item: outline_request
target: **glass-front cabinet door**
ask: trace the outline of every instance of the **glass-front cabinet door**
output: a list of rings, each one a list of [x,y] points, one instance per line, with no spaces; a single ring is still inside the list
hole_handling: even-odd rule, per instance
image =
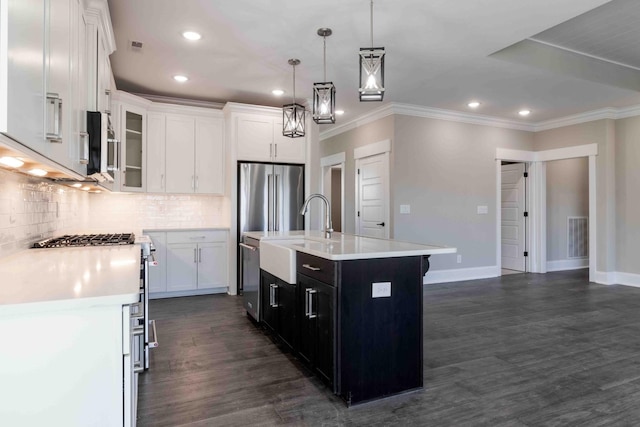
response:
[[[146,126],[146,112],[142,109],[124,104],[122,105],[121,128],[121,162],[122,172],[121,191],[145,191],[145,178],[146,172],[145,173],[146,160],[145,162],[146,136],[145,132]]]

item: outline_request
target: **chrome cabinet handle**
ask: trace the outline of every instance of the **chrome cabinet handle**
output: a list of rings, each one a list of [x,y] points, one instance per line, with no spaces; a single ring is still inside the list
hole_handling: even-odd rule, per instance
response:
[[[191,185],[192,189],[196,190],[195,189],[195,177],[196,176],[192,175],[191,180],[192,181]]]
[[[105,94],[107,98],[107,106],[103,113],[105,113],[109,115],[111,115],[111,94],[112,94],[111,90],[107,89],[105,89]]]
[[[79,158],[79,163],[82,164],[88,164],[89,162],[89,134],[86,132],[79,132],[82,150],[82,153]]]
[[[316,318],[318,315],[313,313],[313,294],[317,294],[317,290],[309,288],[308,288],[306,289],[305,290],[305,316],[310,319]]]
[[[164,189],[165,188],[164,175],[165,174],[161,174],[161,189]]]
[[[256,251],[257,249],[257,247],[253,246],[243,243],[239,243],[239,246],[247,249],[251,251]]]
[[[47,93],[46,97],[48,102],[50,102],[53,106],[53,132],[46,132],[46,139],[53,143],[62,143],[61,126],[61,122],[62,100],[58,93]]]
[[[197,249],[195,248],[193,249],[194,253],[194,263],[197,263]]]
[[[274,284],[270,284],[270,306],[273,308],[277,308],[278,306],[277,302],[276,301],[276,290],[278,289],[278,285]]]
[[[274,144],[270,143],[270,157],[273,157],[273,145]]]
[[[199,261],[201,264],[202,260],[202,248],[200,248],[198,249],[199,255]]]
[[[276,158],[278,157],[277,146],[279,144],[275,143],[273,144],[274,146],[274,153],[275,151],[274,157]]]
[[[195,185],[194,189],[197,190],[199,186],[199,179],[197,174],[195,177]]]
[[[320,271],[321,269],[322,268],[312,266],[309,264],[303,264],[302,266],[307,269],[314,271]]]

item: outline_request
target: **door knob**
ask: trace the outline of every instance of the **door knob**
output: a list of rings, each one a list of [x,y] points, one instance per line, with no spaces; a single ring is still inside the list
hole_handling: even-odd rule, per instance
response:
[[[386,223],[382,222],[375,225],[382,226],[383,226],[384,228],[385,224]]]

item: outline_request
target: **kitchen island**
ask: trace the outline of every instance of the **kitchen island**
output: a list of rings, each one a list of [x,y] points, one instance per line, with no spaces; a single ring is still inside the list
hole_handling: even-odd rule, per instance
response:
[[[323,238],[321,232],[302,232],[287,232],[245,233],[247,237],[260,238],[262,323],[269,329],[349,405],[365,402],[421,388],[423,384],[422,282],[429,265],[430,255],[454,253],[457,249],[443,246],[418,244],[335,233],[330,240]]]

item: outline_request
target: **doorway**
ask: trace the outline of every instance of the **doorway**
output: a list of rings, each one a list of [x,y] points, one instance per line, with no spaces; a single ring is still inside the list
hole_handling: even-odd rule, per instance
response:
[[[344,182],[345,160],[345,152],[321,158],[322,178],[321,193],[329,199],[331,207],[331,217],[333,230],[337,232],[342,232],[344,228]]]

